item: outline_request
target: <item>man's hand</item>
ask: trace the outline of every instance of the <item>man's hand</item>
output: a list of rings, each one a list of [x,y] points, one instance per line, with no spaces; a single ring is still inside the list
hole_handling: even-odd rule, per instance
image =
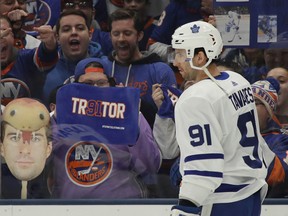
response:
[[[9,18],[12,23],[14,22],[21,21],[22,23],[22,17],[26,17],[28,15],[25,11],[20,9],[15,9],[17,10],[13,10],[7,13],[8,18]]]
[[[37,31],[39,35],[36,37],[39,39],[44,43],[47,50],[51,51],[56,49],[57,47],[57,43],[56,36],[55,32],[50,25],[43,25],[39,27],[33,27],[34,31]]]
[[[160,108],[163,102],[164,98],[163,92],[161,88],[161,84],[154,84],[152,87],[152,97],[158,109]]]

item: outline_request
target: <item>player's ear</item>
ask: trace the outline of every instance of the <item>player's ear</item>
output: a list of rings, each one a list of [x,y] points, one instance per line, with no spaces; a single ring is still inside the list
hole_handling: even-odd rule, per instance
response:
[[[196,59],[199,65],[200,65],[204,62],[205,65],[206,61],[207,58],[204,52],[201,51],[197,53]]]

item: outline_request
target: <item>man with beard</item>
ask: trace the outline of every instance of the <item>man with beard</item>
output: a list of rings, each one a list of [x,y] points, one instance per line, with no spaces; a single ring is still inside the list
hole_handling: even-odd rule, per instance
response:
[[[143,37],[143,26],[137,12],[127,9],[118,9],[111,14],[109,21],[110,34],[114,50],[106,61],[108,65],[107,75],[115,78],[117,84],[122,84],[125,86],[135,87],[140,89],[141,103],[141,111],[151,126],[153,125],[157,108],[152,98],[152,85],[158,83],[170,86],[176,86],[176,80],[173,71],[167,64],[163,63],[157,54],[148,52],[140,52],[138,44]]]
[[[150,7],[151,2],[148,0],[124,0],[123,3],[124,4],[123,7],[129,9],[133,10],[137,12],[141,18],[144,26],[143,30],[144,34],[142,39],[139,43],[139,47],[140,51],[142,51],[147,50],[147,46],[148,40],[153,31],[156,26],[156,24],[157,20],[152,16],[148,15],[149,5]]]
[[[43,71],[47,70],[54,66],[58,59],[56,40],[51,26],[43,26],[34,29],[39,33],[39,37],[42,41],[39,47],[34,49],[19,49],[14,46],[14,36],[12,30],[12,25],[8,17],[0,15],[0,36],[1,58],[1,104],[5,105],[10,101],[16,98],[23,97],[27,97],[31,96],[35,98],[41,98],[40,90],[42,85],[41,82],[43,78]]]

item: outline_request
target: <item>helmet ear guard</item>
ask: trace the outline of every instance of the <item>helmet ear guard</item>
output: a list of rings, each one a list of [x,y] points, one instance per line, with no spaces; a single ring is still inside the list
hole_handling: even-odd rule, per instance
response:
[[[196,22],[191,22],[183,25],[176,29],[172,37],[172,47],[175,49],[182,49],[186,50],[187,57],[192,59],[194,57],[194,53],[196,48],[203,48],[208,59],[209,59],[208,63],[203,67],[207,67],[213,59],[217,59],[221,53],[223,48],[223,44],[221,36],[219,31],[212,25],[206,22],[202,21],[194,21]],[[191,60],[190,62],[191,66],[194,67]]]

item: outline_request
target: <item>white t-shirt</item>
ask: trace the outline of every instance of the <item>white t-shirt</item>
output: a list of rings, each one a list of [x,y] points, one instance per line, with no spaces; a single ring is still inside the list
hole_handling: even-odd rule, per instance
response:
[[[25,38],[26,42],[25,49],[32,49],[36,48],[40,45],[41,41],[38,39],[28,34],[27,33]]]

